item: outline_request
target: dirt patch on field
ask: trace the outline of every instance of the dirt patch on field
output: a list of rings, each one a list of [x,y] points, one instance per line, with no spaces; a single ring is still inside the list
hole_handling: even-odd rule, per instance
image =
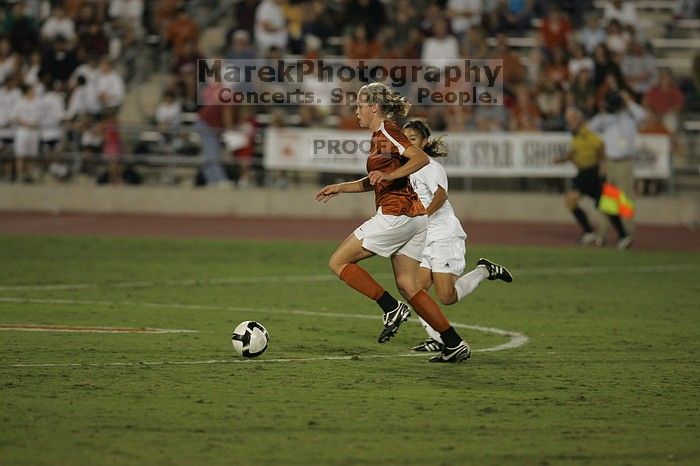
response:
[[[66,214],[52,215],[41,213],[0,212],[0,233],[12,234],[61,235],[95,235],[135,237],[182,237],[274,240],[339,241],[350,233],[365,219],[301,219],[195,216],[130,215],[122,214]],[[575,224],[507,223],[462,221],[471,244],[508,245],[573,246],[580,233]],[[677,250],[700,251],[700,233],[683,227],[640,226],[636,230],[634,249]],[[610,235],[609,244],[614,244],[614,238]]]

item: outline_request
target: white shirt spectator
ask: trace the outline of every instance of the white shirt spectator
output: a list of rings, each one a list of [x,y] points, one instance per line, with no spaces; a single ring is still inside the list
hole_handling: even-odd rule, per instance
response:
[[[59,17],[52,15],[46,21],[41,29],[41,36],[46,39],[53,40],[60,36],[72,42],[76,37],[75,29],[73,20],[69,17],[65,16]]]
[[[83,85],[75,88],[70,96],[65,116],[67,120],[72,120],[77,117],[81,117],[85,115],[99,112],[99,105],[95,105],[96,101],[90,99],[87,85]]]
[[[42,111],[41,120],[41,141],[61,140],[63,133],[61,125],[65,115],[65,106],[63,96],[56,92],[50,91],[45,93],[39,100]]]
[[[592,75],[595,68],[595,64],[592,58],[587,56],[579,58],[570,58],[568,65],[570,75],[573,79],[581,70],[586,69],[590,70]]]
[[[434,37],[430,37],[425,40],[423,44],[421,56],[422,62],[427,65],[442,68],[449,64],[444,60],[456,60],[459,56],[459,45],[457,39],[453,36],[447,35],[442,38]]]
[[[624,55],[620,64],[620,68],[623,75],[626,79],[631,89],[638,94],[644,94],[658,81],[658,73],[655,58],[644,51],[641,55],[633,54],[628,54]]]
[[[181,104],[178,100],[174,100],[171,102],[162,101],[156,109],[155,118],[157,125],[161,126],[174,127],[178,126],[181,122],[182,113]]]
[[[111,0],[109,6],[108,13],[111,18],[116,18],[131,22],[135,26],[141,23],[144,10],[144,4],[143,0]]]
[[[0,113],[0,139],[12,139],[14,136],[14,121],[15,107],[22,96],[20,91],[17,87],[10,89],[6,86],[0,86],[0,108],[3,109]]]
[[[40,99],[36,97],[29,99],[24,96],[21,96],[16,103],[14,110],[14,120],[19,127],[31,127],[31,129],[38,129],[41,121],[42,113],[42,109]]]
[[[613,19],[617,19],[621,24],[634,26],[638,29],[638,20],[636,8],[633,1],[625,1],[619,2],[619,8],[614,4],[617,2],[607,1],[604,5],[603,19],[606,24]]]
[[[124,101],[126,93],[124,81],[120,74],[113,70],[106,73],[98,72],[95,79],[95,88],[100,99],[100,102],[104,108],[112,108],[121,106]]]
[[[288,36],[286,25],[286,19],[282,9],[276,1],[272,0],[263,0],[256,9],[255,18],[255,43],[263,54],[271,47],[277,47],[283,50],[286,48]]]
[[[473,25],[478,25],[481,20],[481,0],[448,0],[446,7],[451,18],[451,23],[452,33],[460,35],[466,33],[469,28]]]
[[[9,75],[14,71],[16,67],[18,62],[17,55],[12,54],[0,61],[0,84],[2,84]]]

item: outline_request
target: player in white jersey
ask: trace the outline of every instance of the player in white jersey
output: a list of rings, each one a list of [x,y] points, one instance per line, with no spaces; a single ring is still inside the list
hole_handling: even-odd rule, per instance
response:
[[[15,106],[14,119],[16,126],[14,145],[16,171],[17,177],[22,176],[24,181],[31,182],[32,159],[36,158],[39,154],[39,140],[40,136],[39,131],[42,113],[41,102],[37,96],[35,86],[21,85],[23,95],[17,102]]]
[[[426,123],[420,120],[412,120],[404,125],[403,132],[414,145],[420,148],[430,156],[430,163],[410,176],[412,186],[428,212],[429,218],[427,238],[420,267],[420,277],[422,286],[427,290],[434,284],[436,295],[441,303],[447,305],[454,304],[467,296],[485,279],[512,282],[512,276],[506,268],[483,258],[479,259],[476,268],[462,276],[466,264],[465,257],[467,236],[454,212],[447,195],[448,183],[445,168],[434,158],[447,156],[447,148],[440,139],[430,138],[430,130]],[[412,349],[415,351],[441,351],[443,346],[440,335],[421,319],[421,324],[429,335],[428,339]]]

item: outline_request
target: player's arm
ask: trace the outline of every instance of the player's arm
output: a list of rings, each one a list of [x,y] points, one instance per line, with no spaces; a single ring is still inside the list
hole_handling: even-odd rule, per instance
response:
[[[432,215],[434,213],[441,208],[444,204],[448,197],[447,192],[442,186],[438,186],[438,187],[434,195],[432,200],[426,209],[428,216]]]
[[[369,181],[369,177],[361,178],[363,179],[347,182],[334,184],[326,186],[316,193],[315,197],[317,201],[327,203],[332,198],[342,193],[359,193],[369,191],[371,191],[373,188]]]
[[[392,172],[390,173],[384,173],[380,171],[373,171],[369,173],[369,182],[373,185],[381,181],[390,181],[401,178],[407,177],[429,164],[429,157],[423,150],[411,145],[401,154],[409,160],[406,163]]]

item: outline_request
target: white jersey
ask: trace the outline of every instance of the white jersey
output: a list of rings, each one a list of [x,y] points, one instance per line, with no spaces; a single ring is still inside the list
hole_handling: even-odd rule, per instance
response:
[[[3,111],[0,111],[0,129],[5,128],[12,127],[14,123],[14,110],[22,95],[18,88],[9,89],[3,85],[0,89],[0,107]]]
[[[31,125],[30,129],[38,131],[42,116],[42,108],[40,98],[36,97],[29,99],[23,96],[17,101],[15,107],[14,118],[19,127],[25,127],[25,125]]]
[[[42,111],[41,124],[41,134],[42,140],[57,140],[62,138],[63,131],[61,126],[65,113],[65,106],[63,96],[56,92],[46,92],[40,99]]]
[[[430,163],[418,171],[410,175],[411,185],[423,204],[426,208],[430,205],[437,190],[441,186],[447,193],[448,189],[448,183],[446,173],[443,166],[432,158],[430,158]],[[449,200],[446,200],[442,206],[435,212],[429,216],[428,231],[426,242],[428,244],[437,240],[456,238],[466,239],[467,236],[455,214]]]

